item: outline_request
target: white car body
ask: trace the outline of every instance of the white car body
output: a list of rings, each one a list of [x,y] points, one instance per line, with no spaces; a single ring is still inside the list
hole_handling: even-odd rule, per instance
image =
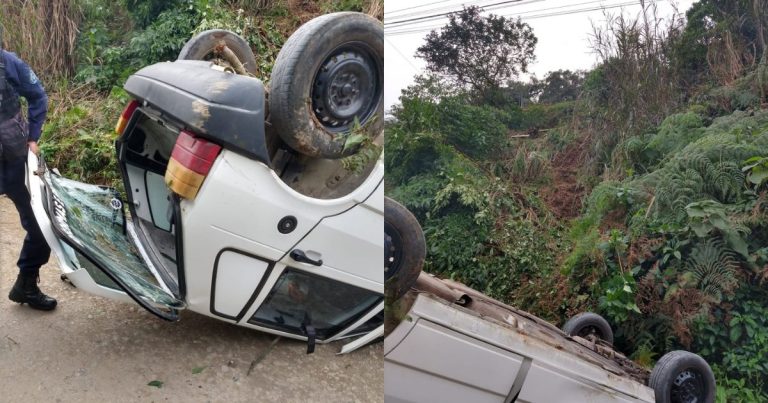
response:
[[[631,370],[595,351],[595,344],[577,337],[571,338],[546,322],[449,282],[445,283],[422,274],[417,283],[418,292],[411,291],[406,297],[411,305],[403,319],[384,339],[385,369],[385,401],[390,402],[544,402],[655,402],[654,391],[643,384]],[[440,297],[431,292],[437,289],[445,290]],[[470,308],[462,307],[471,299]],[[429,287],[418,287],[429,282]]]
[[[135,112],[123,135],[128,137],[118,149],[132,220],[113,216],[112,223],[93,225],[80,215],[107,211],[89,199],[83,202],[82,194],[101,192],[97,187],[64,180],[46,168],[34,154],[29,152],[27,182],[35,215],[66,279],[82,291],[121,301],[134,301],[164,319],[177,320],[179,310],[186,309],[244,327],[314,343],[325,343],[353,336],[364,336],[343,353],[383,335],[384,286],[383,281],[383,159],[379,159],[358,186],[341,197],[325,199],[306,196],[290,187],[269,164],[223,147],[193,200],[174,196],[163,180],[162,171],[135,162],[141,159],[167,162],[176,136],[185,126],[162,115],[163,105],[153,105],[149,96]],[[126,244],[100,258],[93,248],[109,249],[102,240],[77,239],[83,226],[87,233],[102,231],[106,240],[118,238],[121,223]],[[119,272],[121,266],[110,266],[126,249],[134,255],[130,273]],[[333,296],[347,291],[360,300],[358,305],[344,305],[347,301],[333,301]],[[300,250],[320,265],[295,260],[290,252]],[[131,136],[139,136],[141,155],[131,157]],[[290,217],[295,224],[290,231],[280,232],[279,223]],[[83,193],[69,201],[65,189],[81,189]],[[243,77],[224,77],[224,80],[257,80]],[[122,203],[112,198],[112,208],[118,210]]]

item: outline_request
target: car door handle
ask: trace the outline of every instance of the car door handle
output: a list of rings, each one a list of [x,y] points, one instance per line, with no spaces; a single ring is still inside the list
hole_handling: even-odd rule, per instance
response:
[[[294,249],[294,250],[290,252],[290,257],[294,260],[298,262],[309,264],[322,267],[323,263],[322,259],[315,260],[308,257],[304,251],[298,249]]]

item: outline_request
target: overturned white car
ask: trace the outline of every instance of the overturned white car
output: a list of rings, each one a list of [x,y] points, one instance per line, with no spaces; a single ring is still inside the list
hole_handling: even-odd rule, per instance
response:
[[[673,351],[661,357],[652,371],[639,366],[612,347],[613,336],[610,324],[594,313],[575,315],[560,329],[539,318],[490,298],[460,283],[438,279],[420,271],[425,255],[424,239],[417,221],[406,209],[393,201],[387,200],[385,221],[386,269],[391,275],[387,284],[386,336],[384,342],[385,366],[385,402],[615,402],[710,403],[715,399],[715,380],[710,366],[698,355],[685,351]]]
[[[127,200],[122,201],[118,190],[66,180],[30,152],[28,162],[28,184],[35,214],[67,280],[81,290],[109,298],[132,301],[165,320],[177,320],[183,308],[238,325],[306,341],[311,352],[315,345],[354,336],[363,336],[345,347],[346,352],[383,335],[384,286],[381,259],[383,252],[383,162],[374,157],[358,170],[346,169],[340,158],[356,152],[345,142],[352,131],[365,132],[373,143],[382,141],[383,33],[381,22],[358,13],[338,13],[320,17],[302,26],[285,44],[273,69],[269,99],[262,81],[248,76],[256,60],[242,39],[226,31],[207,31],[192,39],[181,53],[180,60],[146,67],[129,78],[124,87],[133,98],[120,119],[116,149]]]

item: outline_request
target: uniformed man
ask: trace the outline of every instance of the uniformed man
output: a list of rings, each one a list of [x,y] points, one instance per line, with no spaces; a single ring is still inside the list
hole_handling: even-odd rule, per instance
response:
[[[47,113],[47,96],[38,78],[29,66],[12,53],[4,50],[2,44],[2,29],[0,26],[0,194],[5,194],[14,204],[19,214],[22,227],[27,231],[17,264],[20,271],[18,277],[9,294],[9,300],[23,304],[27,304],[32,308],[42,310],[53,310],[58,302],[41,292],[38,287],[40,267],[48,261],[51,251],[39,227],[32,210],[30,196],[25,184],[26,158],[28,151],[38,153],[38,141]],[[26,98],[28,105],[28,120],[24,120],[21,111],[19,96]]]

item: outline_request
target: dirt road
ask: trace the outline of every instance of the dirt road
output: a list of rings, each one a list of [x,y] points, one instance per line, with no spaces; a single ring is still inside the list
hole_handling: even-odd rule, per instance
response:
[[[37,312],[9,301],[6,296],[17,274],[15,262],[24,235],[10,200],[0,196],[0,402],[34,402],[170,401],[201,402],[225,401],[238,402],[253,401],[374,402],[383,400],[383,348],[380,342],[345,356],[335,356],[341,344],[321,345],[313,355],[306,355],[304,343],[281,339],[272,348],[273,336],[231,325],[193,313],[185,313],[178,323],[170,323],[159,320],[136,305],[120,303],[86,294],[60,281],[55,259],[41,270],[41,289],[59,300],[59,307],[51,313]],[[161,387],[148,386],[153,381],[163,382]]]

